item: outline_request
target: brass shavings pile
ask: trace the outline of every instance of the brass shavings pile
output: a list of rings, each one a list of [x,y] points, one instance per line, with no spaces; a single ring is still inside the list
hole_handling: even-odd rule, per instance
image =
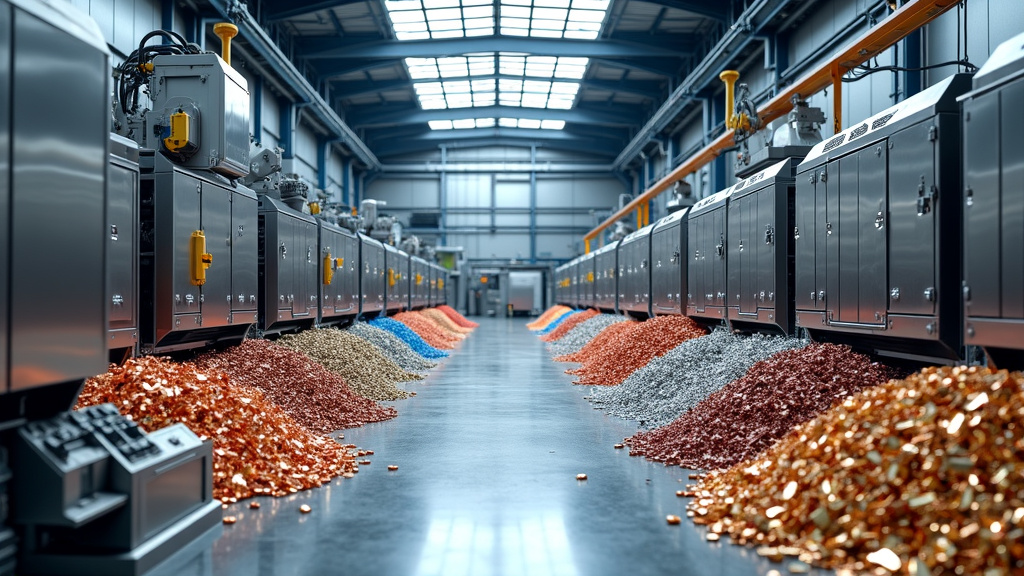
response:
[[[1024,374],[976,367],[932,367],[906,378],[865,390],[797,428],[759,457],[704,476],[692,491],[688,513],[696,523],[709,526],[712,534],[729,534],[734,542],[759,546],[758,554],[780,561],[786,556],[797,556],[799,561],[840,569],[840,573],[995,576],[1024,573]]]
[[[205,371],[190,363],[176,363],[162,358],[142,357],[128,360],[123,366],[112,366],[107,373],[87,380],[76,408],[110,402],[145,431],[151,432],[180,421],[201,438],[213,439],[213,496],[226,502],[258,495],[283,496],[320,485],[339,475],[349,475],[357,470],[349,445],[343,446],[331,438],[317,435],[299,425],[278,406],[265,399],[259,390],[233,383],[228,376],[216,371]]]

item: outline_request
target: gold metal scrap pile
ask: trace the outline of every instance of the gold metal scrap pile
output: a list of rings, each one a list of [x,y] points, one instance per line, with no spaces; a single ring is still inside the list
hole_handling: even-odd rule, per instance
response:
[[[692,490],[688,514],[715,534],[728,534],[735,543],[758,545],[758,553],[780,561],[786,556],[849,573],[1002,576],[1024,573],[1024,374],[973,367],[932,367],[900,380],[865,390],[799,427],[757,458],[705,475]]]

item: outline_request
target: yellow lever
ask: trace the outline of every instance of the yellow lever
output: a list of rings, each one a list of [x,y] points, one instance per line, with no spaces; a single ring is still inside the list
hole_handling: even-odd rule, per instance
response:
[[[388,286],[391,287],[395,286],[396,282],[396,274],[394,269],[389,268],[387,272],[388,276]]]
[[[417,273],[415,276],[415,284],[418,286],[422,284],[423,277],[421,274]]]
[[[735,70],[725,70],[720,73],[719,78],[725,83],[726,93],[726,122],[725,120],[726,128],[735,130],[739,129],[750,130],[750,122],[746,114],[735,114],[735,84],[739,77],[739,72]]]
[[[323,261],[323,285],[330,285],[333,279],[334,272],[332,265],[333,261],[332,257],[329,252]]]
[[[238,29],[236,25],[226,22],[215,23],[213,29],[214,33],[222,40],[222,58],[227,65],[231,66],[231,39],[237,35]]]
[[[206,280],[206,271],[212,264],[213,258],[212,254],[206,252],[206,239],[203,230],[197,230],[192,233],[190,240],[190,266],[191,284],[198,286],[205,284]]]

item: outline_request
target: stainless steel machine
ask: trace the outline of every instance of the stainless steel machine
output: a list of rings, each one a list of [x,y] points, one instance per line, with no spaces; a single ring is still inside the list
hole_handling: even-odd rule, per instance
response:
[[[791,252],[793,219],[796,159],[785,159],[743,180],[732,187],[727,213],[727,313],[730,326],[735,329],[758,329],[773,328],[790,335],[794,329],[794,314],[791,303],[793,276],[793,263],[789,256]]]
[[[389,244],[385,244],[386,289],[385,308],[390,314],[403,310],[409,306],[409,278],[408,274],[410,262],[408,254]]]
[[[726,319],[727,276],[726,271],[727,239],[728,235],[726,214],[731,193],[730,188],[703,199],[694,205],[688,216],[688,241],[689,257],[687,275],[687,298],[686,315],[695,318],[714,322]]]
[[[686,277],[686,259],[689,252],[688,247],[687,219],[690,208],[686,207],[656,221],[650,235],[651,268],[650,291],[650,315],[673,314],[681,314],[685,313]]]
[[[796,321],[818,339],[845,340],[856,334],[858,345],[882,352],[929,358],[961,358],[961,195],[949,192],[960,188],[960,123],[957,97],[970,88],[970,75],[954,75],[815,146],[798,168],[796,193],[795,254]]]
[[[426,260],[417,256],[411,256],[410,261],[409,275],[410,281],[410,296],[409,307],[414,310],[423,308],[428,306],[430,293],[430,281],[429,277],[430,273],[429,264]]]
[[[603,312],[615,313],[617,309],[617,257],[620,240],[616,240],[600,248],[594,252],[594,306]]]
[[[353,232],[317,218],[320,266],[319,270],[320,316],[319,323],[324,324],[334,324],[358,315],[360,300],[359,271],[359,240]]]
[[[966,345],[983,346],[998,366],[1022,367],[1020,350],[1024,348],[1024,191],[1024,112],[1019,104],[1024,101],[1024,33],[1000,44],[974,77],[972,90],[962,97],[963,156],[964,266],[963,296],[965,311],[964,337]]]
[[[258,318],[258,210],[256,194],[237,180],[249,173],[249,95],[245,79],[217,54],[201,53],[172,32],[158,31],[144,36],[138,49],[122,63],[118,90],[124,130],[145,147],[141,153],[141,344],[146,351],[162,351],[201,346],[212,341],[241,338]],[[161,35],[174,41],[157,52],[146,41]],[[138,104],[138,92],[147,86],[152,108],[142,110]]]
[[[533,315],[538,314],[543,310],[544,294],[544,272],[539,270],[509,270],[501,275],[505,284],[505,288],[502,292],[505,296],[505,310],[507,315],[513,316],[517,314],[526,315]]]
[[[319,292],[320,256],[317,221],[311,216],[297,211],[269,195],[259,195],[259,270],[262,277],[259,283],[259,327],[265,333],[278,333],[283,331],[310,328],[317,322],[320,309]]]
[[[619,273],[618,298],[618,311],[624,313],[645,318],[651,314],[651,278],[653,269],[651,247],[652,233],[655,225],[651,224],[631,233],[624,238],[619,245],[618,269]]]
[[[359,275],[360,287],[360,294],[359,315],[365,319],[376,317],[384,310],[386,289],[385,247],[382,243],[358,232],[361,271]]]
[[[576,307],[581,308],[588,308],[594,306],[595,300],[595,279],[596,275],[595,266],[595,252],[591,252],[581,256],[577,267],[578,289]]]

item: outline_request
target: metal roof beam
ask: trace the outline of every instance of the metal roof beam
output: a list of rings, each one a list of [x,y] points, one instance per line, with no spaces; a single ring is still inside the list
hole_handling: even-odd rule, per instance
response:
[[[585,108],[578,105],[572,109],[566,110],[505,106],[476,107],[434,110],[423,110],[416,107],[406,107],[390,109],[374,105],[348,109],[346,116],[354,127],[365,128],[391,126],[406,124],[426,123],[432,120],[452,120],[472,118],[508,117],[544,120],[564,120],[568,123],[576,123],[611,126],[637,126],[643,120],[623,107],[619,107],[616,111]]]
[[[378,154],[382,157],[393,157],[428,150],[436,150],[442,145],[452,148],[502,146],[517,147],[532,147],[573,151],[609,159],[614,157],[618,150],[614,143],[582,138],[566,137],[558,132],[510,128],[482,128],[478,129],[434,131],[426,133],[419,137],[407,138],[373,144],[379,149]],[[607,164],[593,167],[595,171],[609,172]],[[583,165],[572,171],[590,171]],[[551,134],[539,134],[539,132],[554,132]],[[543,168],[543,162],[537,165]]]
[[[729,2],[710,2],[706,0],[642,0],[642,1],[661,6],[686,11],[707,18],[726,23],[730,23],[729,8]]]
[[[619,58],[593,57],[592,60],[598,61],[600,64],[611,67],[629,70],[637,70],[646,72],[665,77],[674,77],[678,76],[682,66],[679,60],[675,59],[659,58],[647,58],[641,59]]]
[[[320,11],[362,2],[366,0],[292,0],[291,2],[281,3],[274,2],[269,4],[265,20],[268,22],[274,22],[303,16]]]
[[[383,40],[350,43],[335,37],[306,39],[297,44],[302,56],[310,60],[327,59],[398,59],[412,57],[442,57],[472,53],[515,52],[550,56],[607,58],[635,58],[660,57],[679,58],[689,55],[693,47],[679,50],[661,43],[655,44],[645,44],[616,40],[582,40],[503,36],[485,36],[483,37],[409,41]]]

